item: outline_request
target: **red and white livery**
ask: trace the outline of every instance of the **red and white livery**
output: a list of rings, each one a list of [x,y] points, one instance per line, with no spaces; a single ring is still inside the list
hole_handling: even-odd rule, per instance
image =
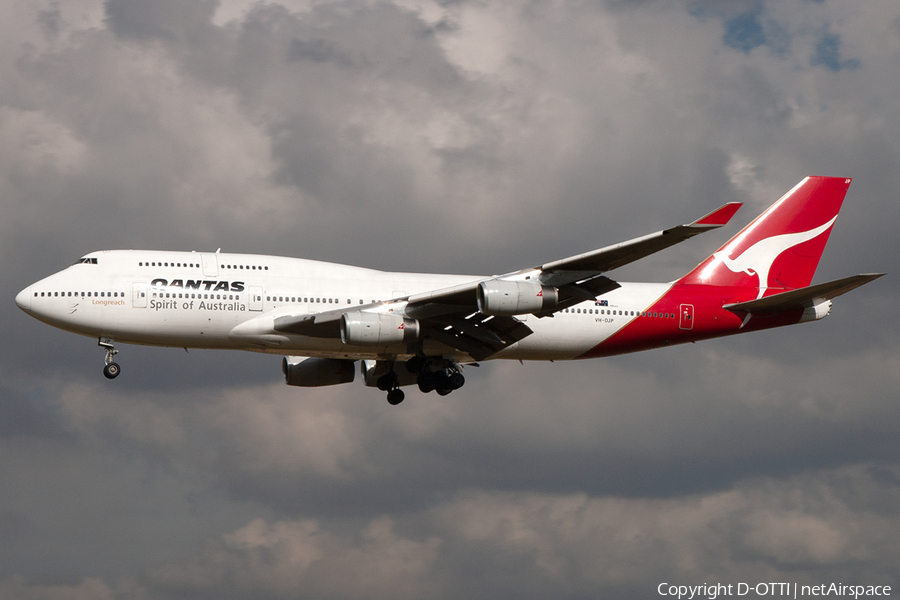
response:
[[[50,325],[98,339],[106,354],[104,373],[111,380],[120,373],[114,342],[175,347],[237,349],[284,355],[282,366],[287,384],[312,387],[353,381],[359,360],[364,383],[387,392],[391,405],[404,400],[402,386],[412,385],[444,395],[464,385],[461,365],[492,359],[561,360],[602,357],[821,319],[830,313],[832,299],[882,275],[868,273],[816,285],[810,284],[851,182],[849,178],[807,177],[684,277],[670,283],[624,283],[608,276],[617,268],[709,230],[724,226],[741,206],[731,202],[693,222],[600,249],[495,277],[398,273],[292,258],[244,254],[125,250],[99,251],[87,255],[71,266],[22,290],[15,299],[21,310]]]

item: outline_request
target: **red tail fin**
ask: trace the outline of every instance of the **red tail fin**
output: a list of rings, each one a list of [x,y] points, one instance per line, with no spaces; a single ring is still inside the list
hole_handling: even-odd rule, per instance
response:
[[[684,277],[680,282],[689,283],[759,288],[758,298],[791,289],[806,287],[811,281],[850,183],[850,178],[807,177],[724,245]]]

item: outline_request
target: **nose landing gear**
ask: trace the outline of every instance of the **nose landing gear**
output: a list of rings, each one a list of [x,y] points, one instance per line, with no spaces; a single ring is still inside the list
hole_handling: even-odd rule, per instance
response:
[[[105,364],[103,371],[104,376],[108,379],[114,379],[119,375],[121,370],[119,365],[113,361],[113,357],[118,354],[118,350],[114,348],[113,341],[111,338],[100,338],[97,345],[105,349],[106,349]]]

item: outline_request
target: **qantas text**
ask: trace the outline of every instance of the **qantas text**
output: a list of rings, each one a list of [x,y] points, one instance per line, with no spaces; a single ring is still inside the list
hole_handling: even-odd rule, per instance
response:
[[[158,278],[151,281],[151,287],[158,290],[168,288],[190,289],[216,292],[220,291],[229,292],[240,292],[245,290],[245,282],[241,281],[234,281],[230,282],[226,281],[208,280],[187,280],[175,279],[170,282],[166,279],[162,278]]]

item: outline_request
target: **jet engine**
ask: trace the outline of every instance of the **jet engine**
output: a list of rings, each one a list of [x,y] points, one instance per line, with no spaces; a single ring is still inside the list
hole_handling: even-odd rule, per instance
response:
[[[411,319],[392,313],[379,313],[356,311],[343,314],[340,327],[341,337],[344,344],[353,345],[384,345],[415,341],[419,336],[419,324],[417,320]]]
[[[510,316],[549,310],[557,306],[559,301],[557,288],[530,281],[514,281],[493,280],[480,283],[476,293],[478,309],[484,314],[496,316]]]
[[[326,386],[352,382],[356,372],[353,360],[322,358],[308,358],[291,356],[283,358],[282,367],[286,384],[293,386],[310,387]]]
[[[831,300],[818,300],[806,304],[802,315],[799,321],[801,323],[815,320],[819,320],[829,315],[832,307],[832,304]]]
[[[383,391],[386,391],[390,384],[394,386],[405,386],[417,384],[418,378],[418,373],[411,373],[406,366],[406,361],[383,361],[361,360],[361,373],[364,379],[365,385],[369,387],[377,387]]]

